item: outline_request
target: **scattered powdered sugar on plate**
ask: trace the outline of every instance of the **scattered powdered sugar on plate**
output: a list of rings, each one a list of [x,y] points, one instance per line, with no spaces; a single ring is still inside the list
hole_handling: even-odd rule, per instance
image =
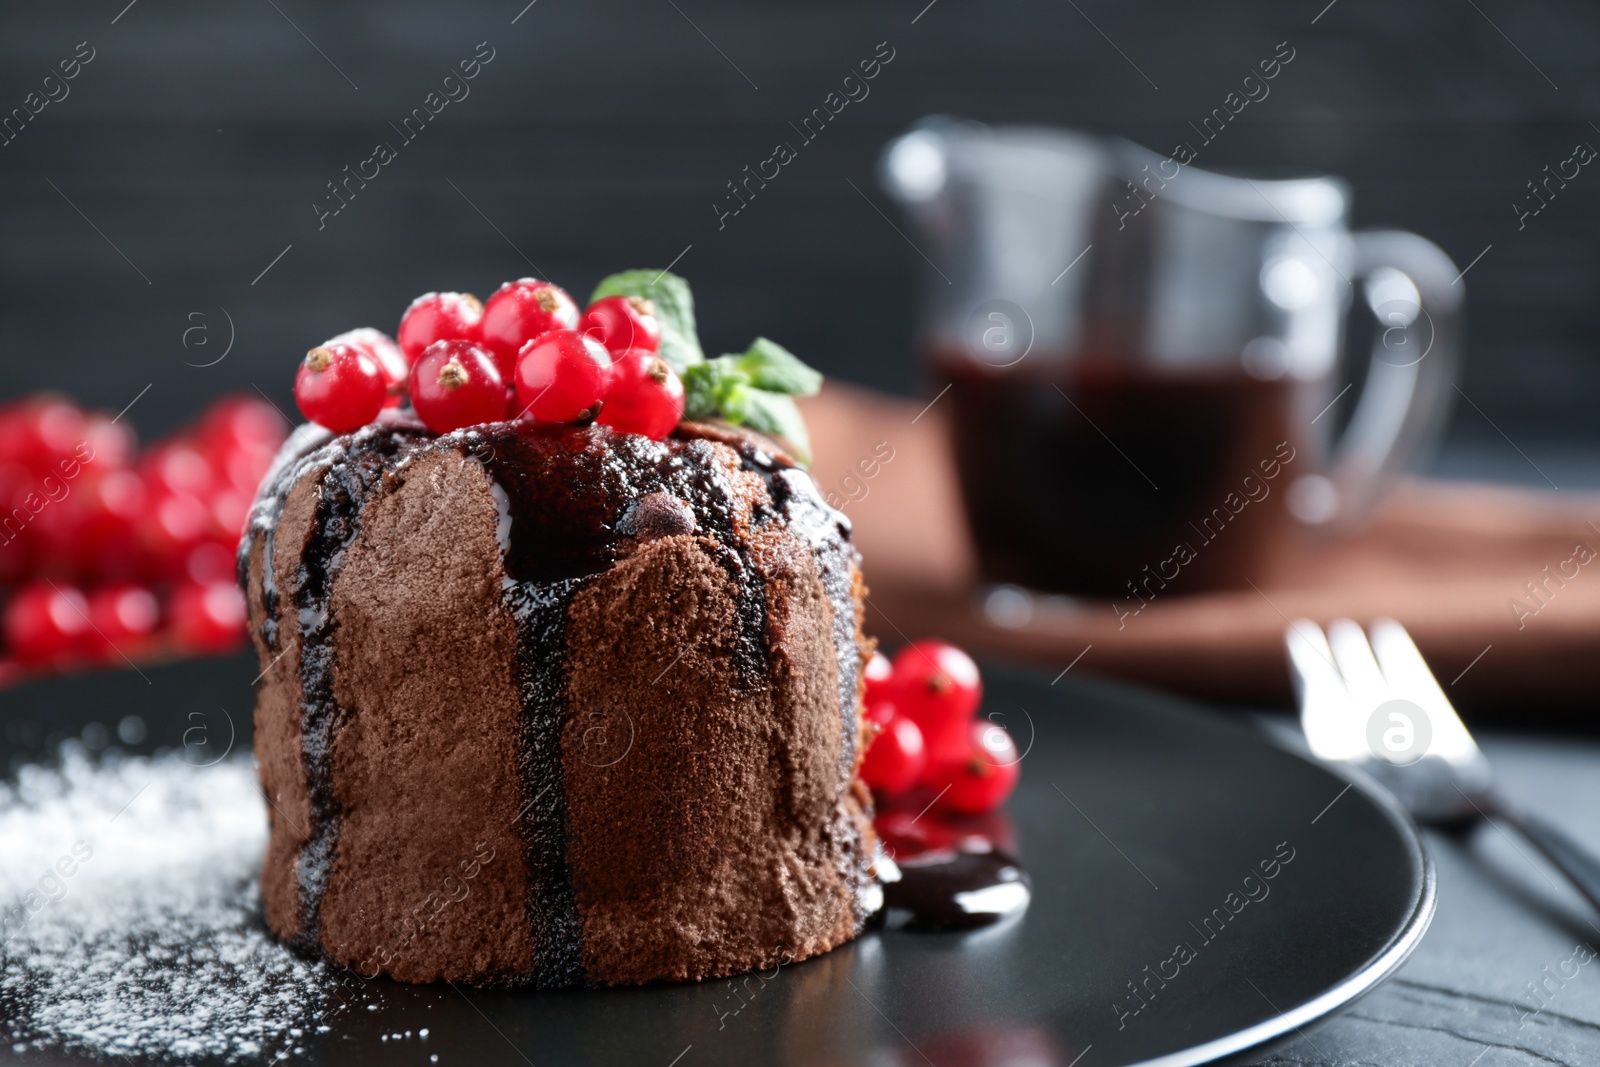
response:
[[[326,1030],[323,1017],[344,1003],[326,965],[299,957],[271,939],[261,922],[256,879],[268,829],[253,764],[235,759],[195,768],[176,754],[148,758],[111,755],[96,761],[69,744],[56,767],[24,766],[14,785],[0,784],[0,1051],[55,1050],[109,1056],[164,1059],[270,1060],[298,1053],[301,1035]]]

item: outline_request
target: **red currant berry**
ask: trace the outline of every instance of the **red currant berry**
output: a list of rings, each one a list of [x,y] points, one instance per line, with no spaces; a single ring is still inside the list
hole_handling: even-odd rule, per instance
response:
[[[29,464],[30,460],[24,440],[25,428],[25,417],[22,404],[14,403],[0,407],[0,467]]]
[[[77,517],[82,505],[70,495],[58,504],[47,506],[33,518],[28,529],[34,539],[39,552],[39,574],[76,574],[81,556],[81,528]]]
[[[243,533],[252,503],[251,497],[235,489],[221,488],[207,499],[210,523],[208,535],[212,540],[225,545],[237,545]]]
[[[551,330],[576,328],[580,317],[579,308],[565,291],[549,282],[526,278],[504,284],[485,304],[481,326],[481,339],[493,354],[504,378],[509,381],[513,376],[519,354],[528,342]]]
[[[288,433],[287,423],[273,406],[260,398],[230,397],[213,404],[200,421],[193,435],[196,446],[209,456],[220,485],[229,486],[253,497],[259,484]]]
[[[305,417],[336,433],[345,433],[360,428],[376,418],[386,401],[387,381],[378,362],[356,346],[340,343],[311,349],[297,372],[294,390],[297,404]]]
[[[864,698],[869,704],[875,699],[891,697],[893,688],[893,673],[891,661],[880,652],[875,651],[863,667],[864,689]]]
[[[99,476],[87,475],[80,481],[73,497],[79,506],[78,572],[107,577],[131,577],[137,572],[140,560],[137,532],[146,510],[146,486],[139,473],[129,470],[112,470]]]
[[[892,660],[897,709],[917,722],[922,729],[932,764],[938,764],[964,757],[966,750],[966,724],[981,702],[982,686],[977,666],[963,651],[945,642],[930,640],[915,642],[900,650]]]
[[[82,593],[70,586],[39,582],[20,589],[5,606],[3,624],[6,653],[17,662],[28,665],[44,665],[59,662],[80,651],[91,631],[87,603]]]
[[[611,353],[619,355],[631,349],[639,349],[654,352],[659,348],[661,329],[653,303],[645,297],[617,295],[603,298],[593,304],[585,311],[578,328],[581,333],[598,341]]]
[[[168,603],[168,614],[176,641],[182,649],[203,653],[227,650],[240,642],[245,635],[246,615],[245,601],[236,584],[228,580],[203,584],[185,583],[174,588]]]
[[[863,667],[864,690],[863,699],[867,720],[882,726],[898,713],[894,692],[892,666],[887,657],[875,651]]]
[[[516,364],[515,389],[519,408],[539,421],[571,422],[597,415],[611,385],[611,358],[602,345],[570,329],[556,329],[525,344]]]
[[[214,472],[207,458],[190,442],[180,439],[160,444],[146,455],[141,466],[146,483],[155,492],[185,493],[196,496],[206,495],[213,487]]]
[[[195,436],[203,444],[203,450],[213,455],[241,453],[266,453],[269,457],[279,449],[290,429],[275,407],[263,399],[246,396],[226,397],[213,404],[202,418]]]
[[[0,527],[10,538],[0,537],[0,582],[9,583],[20,581],[34,573],[35,540],[30,532],[31,526],[22,526],[18,531]],[[10,518],[15,523],[14,507],[25,507],[23,502],[27,493],[33,491],[35,476],[18,462],[0,462],[0,519]],[[7,423],[0,419],[0,435],[6,431]]]
[[[410,382],[411,399],[418,416],[429,429],[437,433],[446,433],[466,426],[503,419],[506,405],[506,385],[491,354],[482,346],[468,341],[443,340],[431,343],[412,367]]]
[[[41,447],[49,456],[56,457],[67,455],[83,440],[87,422],[85,414],[77,405],[68,401],[46,402],[38,411],[35,426]]]
[[[236,553],[234,545],[220,543],[216,541],[204,541],[190,548],[183,557],[181,567],[177,573],[191,581],[202,583],[234,581],[236,574]]]
[[[471,293],[425,293],[413,301],[404,314],[397,332],[398,343],[408,362],[415,362],[428,346],[439,340],[478,340],[480,325],[484,315],[484,305]]]
[[[944,784],[950,785],[938,802],[948,810],[970,815],[995,810],[1011,793],[1020,775],[1020,758],[1008,732],[992,722],[974,721],[967,724],[967,750],[962,758],[941,764],[923,779],[931,785],[937,780],[941,789]]]
[[[92,625],[89,641],[93,653],[106,658],[119,659],[123,656],[133,657],[148,650],[160,620],[159,602],[149,590],[135,585],[115,584],[95,590],[88,598],[88,612]]]
[[[386,383],[386,394],[385,407],[395,407],[401,403],[408,375],[410,362],[395,341],[375,328],[363,327],[347,331],[325,342],[321,348],[339,344],[347,344],[364,352],[378,363],[383,372]]]
[[[57,396],[46,394],[24,400],[8,420],[4,439],[0,441],[0,461],[10,460],[22,463],[41,474],[54,473],[59,460],[72,454],[85,440],[87,421],[83,412],[75,405]]]
[[[890,720],[872,741],[862,759],[859,777],[876,793],[886,796],[899,795],[917,783],[924,773],[926,757],[922,734],[914,722],[904,717],[897,717]]]
[[[100,470],[109,470],[125,468],[131,463],[136,452],[136,441],[131,427],[124,423],[116,423],[104,415],[91,414],[86,421],[83,440],[75,444],[72,454],[74,458],[93,465]]]
[[[181,493],[166,493],[154,496],[140,521],[139,535],[148,560],[147,569],[154,574],[171,575],[181,572],[187,552],[204,540],[208,532],[211,517],[204,503],[198,497]]]
[[[634,349],[617,356],[611,370],[611,385],[598,421],[623,432],[637,433],[655,440],[662,440],[675,429],[682,418],[685,405],[685,393],[681,380],[668,364],[651,351]]]
[[[238,449],[220,455],[218,465],[227,484],[245,493],[253,498],[261,482],[271,465],[275,451],[267,452]]]

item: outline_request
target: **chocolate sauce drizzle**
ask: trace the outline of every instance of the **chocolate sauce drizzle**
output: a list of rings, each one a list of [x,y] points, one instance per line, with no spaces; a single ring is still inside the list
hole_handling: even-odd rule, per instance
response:
[[[301,647],[303,753],[312,811],[312,831],[298,862],[302,919],[299,942],[316,947],[320,905],[337,845],[340,812],[331,787],[332,750],[344,717],[332,693],[332,639],[338,623],[329,617],[329,595],[344,553],[359,531],[360,516],[376,491],[403,482],[405,467],[425,450],[456,449],[483,465],[502,508],[503,594],[520,632],[517,670],[523,705],[520,827],[530,879],[529,920],[539,952],[528,982],[546,988],[583,984],[579,921],[566,854],[565,797],[560,785],[567,611],[578,590],[612,564],[630,540],[671,532],[674,522],[690,525],[732,579],[738,623],[734,654],[738,684],[753,688],[768,684],[765,587],[741,527],[741,496],[712,439],[735,447],[743,470],[759,474],[771,500],[753,507],[751,526],[781,520],[810,544],[833,609],[842,731],[841,768],[846,784],[855,759],[858,650],[852,579],[855,558],[844,517],[825,505],[807,476],[745,435],[685,426],[674,440],[657,442],[596,427],[501,422],[435,438],[404,416],[386,416],[385,421],[343,439],[311,434],[287,447],[252,515],[251,534],[262,538],[263,640],[277,652],[279,600],[274,568],[276,527],[289,491],[306,473],[322,465],[316,521],[300,565],[295,597]],[[664,499],[660,514],[641,514],[635,505],[653,493]],[[240,555],[241,574],[248,574],[249,538]]]
[[[319,458],[329,464],[339,450],[327,447],[330,437],[329,432],[314,424],[304,424],[296,429],[285,443],[263,481],[260,493],[253,505],[247,524],[246,536],[241,539],[236,561],[239,584],[248,590],[250,579],[250,553],[258,538],[263,548],[263,562],[260,578],[264,613],[261,634],[269,652],[277,651],[280,607],[275,562],[277,529],[291,489]]]
[[[365,507],[383,481],[388,468],[417,437],[416,431],[362,432],[361,447],[347,448],[321,474],[312,538],[301,557],[294,601],[300,639],[300,675],[303,697],[302,744],[310,809],[310,837],[302,847],[297,870],[301,916],[299,939],[309,946],[316,944],[320,934],[320,908],[337,845],[341,816],[332,783],[333,744],[345,716],[333,694],[333,637],[338,624],[329,611],[332,586],[347,549],[357,536]]]
[[[886,922],[892,927],[921,931],[960,930],[989,925],[1025,910],[1031,898],[1031,881],[1019,861],[1000,850],[978,852],[943,850],[898,860],[899,879],[885,881]]]
[[[739,453],[743,468],[763,477],[775,513],[782,518],[788,530],[807,541],[832,610],[832,635],[836,662],[841,734],[838,766],[841,785],[848,789],[853,776],[860,725],[857,718],[862,651],[858,643],[854,580],[858,556],[850,541],[852,527],[846,515],[827,504],[810,476],[759,446],[751,437],[743,436],[725,440]],[[882,894],[868,869],[844,872],[853,885],[858,925],[863,925],[880,910]],[[868,848],[859,827],[847,819],[833,830],[851,835],[845,854],[856,855]]]
[[[320,484],[314,536],[302,557],[296,600],[301,645],[300,671],[304,697],[302,741],[311,811],[311,836],[302,848],[298,870],[302,916],[301,935],[314,943],[320,934],[320,907],[335,854],[341,820],[332,780],[334,742],[346,716],[333,694],[333,637],[338,622],[330,616],[331,587],[347,550],[359,532],[362,515],[389,467],[406,446],[416,440],[415,432],[373,433],[364,448],[353,448],[324,472]]]
[[[581,928],[570,871],[566,862],[565,793],[562,788],[561,737],[565,683],[565,621],[570,602],[584,580],[571,577],[544,585],[528,582],[509,583],[504,592],[521,634],[517,671],[523,706],[521,749],[518,760],[523,804],[518,813],[530,885],[539,889],[527,895],[526,915],[537,951],[530,983],[540,988],[558,988],[585,984],[581,955]],[[534,783],[545,783],[535,793]]]

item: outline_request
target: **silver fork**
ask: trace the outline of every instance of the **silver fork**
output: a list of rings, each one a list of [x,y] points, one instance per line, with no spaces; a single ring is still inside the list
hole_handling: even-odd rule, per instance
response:
[[[1490,766],[1401,624],[1388,618],[1373,621],[1369,636],[1351,619],[1334,620],[1325,632],[1309,619],[1293,620],[1285,635],[1306,741],[1313,755],[1326,762],[1354,764],[1387,787],[1420,823],[1457,826],[1491,816],[1514,828],[1543,853],[1596,908],[1600,908],[1600,860],[1547,821],[1512,806],[1493,790]]]

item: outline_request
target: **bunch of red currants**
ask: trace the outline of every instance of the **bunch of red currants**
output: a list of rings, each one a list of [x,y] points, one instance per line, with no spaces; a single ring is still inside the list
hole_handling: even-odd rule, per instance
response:
[[[121,663],[163,654],[220,651],[237,645],[245,634],[245,606],[235,580],[235,553],[258,484],[289,431],[284,418],[266,401],[245,397],[225,398],[212,405],[194,426],[139,453],[127,422],[84,410],[60,396],[40,395],[0,407],[0,597],[0,681],[24,672],[95,662]]]
[[[567,292],[550,282],[526,278],[505,284],[483,304],[467,293],[428,293],[415,300],[402,317],[395,340],[370,327],[346,332],[309,351],[296,376],[295,395],[300,410],[309,419],[336,433],[350,432],[375,420],[383,408],[399,406],[407,396],[419,419],[433,432],[443,433],[480,423],[515,418],[564,423],[593,421],[660,440],[670,433],[684,415],[685,393],[677,373],[658,354],[662,328],[651,301],[641,296],[606,296],[582,312]]]
[[[926,640],[906,645],[890,660],[876,652],[866,667],[865,715],[877,730],[861,762],[860,776],[880,800],[892,800],[915,790],[928,793],[928,803],[946,811],[961,814],[978,814],[996,809],[1012,791],[1020,775],[1020,758],[1007,731],[995,723],[974,717],[982,701],[982,681],[977,666],[965,652],[946,642]]]

